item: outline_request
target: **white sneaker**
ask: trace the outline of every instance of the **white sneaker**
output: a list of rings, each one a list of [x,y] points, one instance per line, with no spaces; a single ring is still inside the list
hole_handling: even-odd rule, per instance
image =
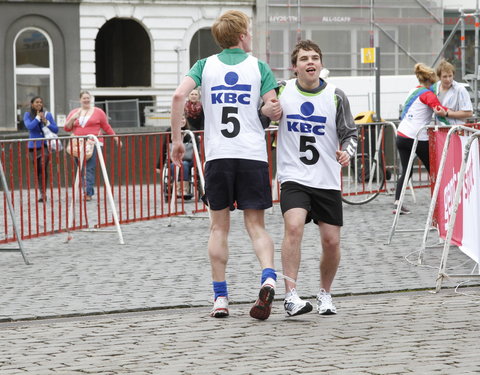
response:
[[[294,316],[304,314],[310,312],[313,308],[312,304],[308,301],[303,301],[298,295],[295,289],[292,289],[287,295],[284,301],[284,308],[286,313],[290,316]]]
[[[336,308],[332,301],[332,299],[331,294],[326,292],[324,289],[320,289],[320,291],[318,295],[317,296],[317,310],[320,315],[331,315],[336,314]]]
[[[218,296],[214,303],[214,305],[212,311],[211,310],[210,316],[217,318],[221,318],[226,317],[229,315],[228,302],[228,298],[223,296]]]

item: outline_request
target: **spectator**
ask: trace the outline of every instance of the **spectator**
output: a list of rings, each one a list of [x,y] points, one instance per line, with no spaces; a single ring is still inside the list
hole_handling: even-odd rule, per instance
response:
[[[29,132],[29,139],[44,138],[43,128],[46,127],[54,133],[58,133],[58,128],[51,113],[47,111],[43,108],[43,101],[41,97],[36,96],[31,99],[31,104],[30,111],[24,114],[24,123]],[[35,141],[29,141],[28,146],[31,157],[33,161],[36,174],[36,185],[39,187],[40,195],[38,202],[45,202],[47,198],[46,195],[46,189],[48,177],[48,173],[49,153],[46,140],[39,140]]]
[[[189,126],[190,130],[195,131],[204,129],[204,114],[202,105],[200,99],[200,92],[198,89],[194,89],[188,94],[188,99],[185,103],[185,107],[184,110],[186,119]]]
[[[108,121],[106,114],[102,109],[93,106],[91,94],[87,91],[81,91],[80,96],[80,107],[72,110],[67,117],[64,129],[69,132],[73,132],[73,136],[80,136],[93,135],[98,136],[103,134],[114,135],[115,133]],[[97,156],[97,150],[94,148],[92,157],[86,163],[86,177],[84,182],[85,196],[86,201],[90,201],[94,194],[95,173]],[[115,142],[121,146],[120,140],[115,136]],[[99,142],[103,147],[103,138],[99,138]]]
[[[422,63],[416,63],[414,70],[420,85],[410,91],[404,104],[401,116],[401,121],[398,127],[397,134],[396,143],[400,158],[402,169],[402,173],[397,182],[393,212],[395,215],[398,209],[401,209],[400,214],[409,214],[410,210],[403,205],[399,208],[398,206],[402,188],[405,178],[405,174],[415,138],[418,132],[418,142],[416,150],[416,154],[424,165],[428,172],[430,171],[429,158],[429,147],[428,136],[426,128],[420,131],[425,126],[431,123],[433,113],[444,118],[448,112],[448,108],[442,106],[437,97],[431,89],[431,87],[438,79],[434,70]],[[410,171],[410,175],[405,182],[411,177],[413,171]]]
[[[433,89],[439,100],[443,106],[447,107],[447,120],[450,125],[464,124],[466,118],[473,116],[473,107],[468,93],[465,87],[454,80],[455,72],[455,67],[446,60],[442,60],[436,69],[436,73],[439,79],[440,80],[433,85]],[[435,119],[438,125],[441,122],[437,119]]]

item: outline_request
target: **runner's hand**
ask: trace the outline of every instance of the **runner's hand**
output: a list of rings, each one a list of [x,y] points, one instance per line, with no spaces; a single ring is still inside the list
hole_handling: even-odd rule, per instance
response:
[[[345,151],[337,150],[336,153],[336,158],[339,163],[344,167],[348,166],[350,163],[350,155]]]
[[[185,148],[183,142],[173,142],[171,154],[171,159],[174,164],[179,167],[181,167],[184,154],[185,154]]]
[[[282,109],[279,100],[275,98],[275,99],[268,100],[264,105],[261,110],[263,114],[264,115],[268,117],[273,121],[277,121],[281,118],[282,114]]]

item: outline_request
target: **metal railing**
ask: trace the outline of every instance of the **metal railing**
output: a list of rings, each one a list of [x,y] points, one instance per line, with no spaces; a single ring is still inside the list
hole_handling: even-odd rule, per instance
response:
[[[20,236],[22,240],[63,232],[78,230],[96,230],[114,225],[114,219],[108,198],[108,189],[112,193],[119,224],[190,214],[207,213],[207,208],[200,198],[203,194],[203,186],[199,180],[205,160],[203,141],[203,132],[195,132],[199,154],[193,164],[190,196],[177,193],[175,185],[184,183],[173,177],[184,174],[171,166],[170,151],[170,133],[163,132],[117,135],[120,142],[116,143],[113,136],[103,136],[103,146],[101,150],[110,187],[106,183],[98,163],[95,169],[94,197],[92,201],[88,201],[82,188],[74,189],[79,162],[67,153],[67,143],[73,137],[61,137],[55,140],[46,140],[46,147],[30,151],[28,145],[29,139],[0,140],[0,156],[8,188],[8,193],[17,217]],[[364,164],[366,159],[378,163],[368,166],[374,175],[380,172],[387,177],[387,171],[391,171],[394,180],[376,188],[377,192],[390,192],[389,183],[394,183],[397,175],[396,154],[391,135],[385,135],[392,125],[387,123],[361,125],[358,149]],[[266,128],[266,137],[273,202],[279,202],[279,184],[276,178],[276,127]],[[14,242],[16,238],[8,208],[5,188],[0,194],[0,243]],[[355,179],[357,187],[364,190],[356,190],[354,195],[361,196],[376,190],[372,186],[373,181],[359,166],[344,172],[344,176]],[[52,152],[50,142],[62,142],[64,147],[61,152]],[[85,167],[80,174],[83,187],[85,183]],[[343,192],[346,199],[352,199],[352,192]],[[365,135],[373,129],[372,136]]]
[[[94,199],[88,202],[84,191],[74,189],[79,164],[78,159],[71,156],[66,152],[66,144],[73,137],[63,137],[45,142],[64,142],[64,150],[52,153],[50,145],[31,152],[28,148],[28,139],[0,141],[1,158],[12,204],[19,223],[19,231],[22,239],[28,239],[60,232],[82,229],[96,229],[114,225],[114,218],[108,206],[108,189],[99,166],[95,167]],[[206,212],[205,204],[197,199],[187,203],[183,197],[178,197],[169,186],[172,182],[171,173],[166,180],[156,170],[156,166],[169,163],[170,158],[168,146],[171,136],[167,133],[118,135],[122,145],[115,143],[113,136],[104,136],[102,152],[119,222],[126,223],[184,214],[188,211],[192,213]],[[0,243],[16,241],[12,221],[8,212],[6,192],[0,193],[0,210],[2,217],[2,224],[0,228]],[[83,187],[86,183],[86,168],[82,168],[80,176]],[[200,190],[196,183],[196,197]],[[75,202],[75,207],[71,207],[71,201]],[[203,161],[203,152],[199,154]],[[202,145],[202,134],[199,138]],[[193,167],[198,168],[198,162]]]

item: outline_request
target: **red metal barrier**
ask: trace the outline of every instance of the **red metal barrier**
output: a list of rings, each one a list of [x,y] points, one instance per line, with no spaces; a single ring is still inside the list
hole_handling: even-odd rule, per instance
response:
[[[107,194],[98,160],[95,170],[95,194],[92,201],[87,201],[82,188],[78,194],[74,188],[78,159],[71,156],[65,150],[70,136],[47,142],[62,142],[65,146],[63,151],[52,153],[50,147],[32,151],[28,150],[28,140],[0,141],[0,148],[2,161],[22,239],[28,239],[66,231],[70,218],[72,223],[70,230],[104,227],[114,225],[113,217],[107,202]],[[132,134],[118,136],[123,146],[116,143],[113,137],[105,136],[102,152],[106,165],[120,224],[190,213],[206,212],[206,208],[203,202],[198,202],[200,187],[197,178],[192,185],[194,198],[190,201],[176,195],[171,187],[173,176],[170,168],[164,168],[165,164],[170,166],[169,133],[151,133],[147,134]],[[0,243],[15,241],[11,219],[8,213],[5,192],[0,199],[0,210],[2,217],[0,229]],[[197,168],[203,165],[204,155],[199,146],[202,163],[195,162],[193,175],[197,176]],[[158,162],[161,171],[165,169],[168,174],[157,173],[156,168]],[[82,181],[85,177],[85,168],[82,169]],[[198,134],[202,145],[204,135]],[[44,202],[38,202],[42,196]]]
[[[107,193],[98,159],[95,174],[95,193],[93,201],[86,201],[82,188],[79,194],[74,188],[77,166],[76,159],[66,152],[67,143],[71,137],[65,137],[47,142],[61,142],[65,148],[59,152],[52,152],[50,147],[32,151],[28,150],[28,139],[6,141],[0,141],[0,155],[18,222],[22,239],[28,239],[66,231],[71,220],[70,230],[105,227],[114,225],[114,221],[107,202]],[[170,133],[149,133],[118,135],[122,145],[116,143],[113,136],[104,136],[103,154],[120,224],[178,215],[206,212],[206,206],[198,199],[202,194],[197,172],[205,163],[203,132],[195,132],[199,141],[198,148],[201,161],[193,160],[192,200],[185,200],[183,196],[178,197],[172,185],[177,171],[170,168]],[[266,135],[273,199],[274,203],[279,201],[279,185],[276,179],[276,128],[267,128]],[[15,241],[11,219],[7,210],[5,192],[0,192],[0,212],[3,217],[0,221],[0,243]],[[360,139],[358,149],[365,149],[364,141]],[[38,202],[42,195],[46,196],[46,202]],[[382,139],[382,156],[385,147]]]

